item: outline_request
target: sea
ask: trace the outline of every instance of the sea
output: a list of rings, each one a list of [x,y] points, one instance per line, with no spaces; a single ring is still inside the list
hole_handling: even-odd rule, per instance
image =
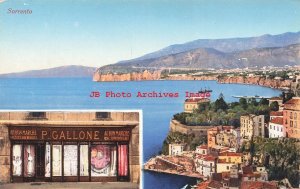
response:
[[[142,110],[143,116],[143,162],[158,154],[161,149],[164,140],[169,130],[169,123],[175,113],[182,112],[186,92],[191,92],[195,93],[202,89],[212,89],[211,100],[216,100],[222,93],[227,102],[239,101],[232,96],[254,96],[256,95],[268,97],[281,95],[281,91],[269,88],[253,85],[231,84],[219,84],[215,81],[139,81],[117,82],[93,82],[91,78],[2,78],[0,81],[0,110],[54,110],[68,109],[77,110],[95,109],[104,110]],[[195,184],[197,180],[187,177],[144,171],[142,177],[144,189],[177,189],[181,188],[187,184]],[[138,92],[145,93],[178,93],[178,97],[163,97],[153,98],[149,97],[145,98],[141,97],[137,97]],[[105,97],[106,92],[121,93],[130,93],[131,97],[124,98],[110,97]],[[99,92],[100,97],[90,97],[92,92]]]

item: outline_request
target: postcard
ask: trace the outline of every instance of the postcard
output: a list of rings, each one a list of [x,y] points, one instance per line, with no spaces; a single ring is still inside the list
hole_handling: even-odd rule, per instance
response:
[[[300,153],[300,1],[294,0],[246,0],[242,1],[230,0],[77,0],[0,0],[0,188],[44,188],[183,189],[198,189],[299,188]]]

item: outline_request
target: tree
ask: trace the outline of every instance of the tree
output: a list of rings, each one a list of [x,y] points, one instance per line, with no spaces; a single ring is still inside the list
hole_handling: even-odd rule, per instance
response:
[[[218,98],[215,102],[215,111],[221,110],[225,110],[224,111],[228,109],[228,105],[227,104],[224,100],[222,96]]]
[[[269,101],[267,100],[268,99],[262,98],[259,103],[261,105],[268,105],[269,103]]]
[[[275,101],[271,103],[270,106],[270,110],[273,111],[278,111],[279,109],[279,105],[277,101]]]
[[[244,110],[247,109],[248,106],[247,101],[245,98],[240,98],[239,102],[241,106]]]

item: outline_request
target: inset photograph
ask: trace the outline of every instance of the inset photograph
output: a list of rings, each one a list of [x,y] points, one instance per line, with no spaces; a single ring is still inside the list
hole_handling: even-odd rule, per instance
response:
[[[140,163],[140,156],[141,152],[140,145],[140,112],[102,111],[4,111],[0,113],[0,165],[1,169],[0,180],[4,182],[11,183],[38,182],[42,183],[53,182],[96,182],[107,183],[109,188],[139,188],[141,174]]]

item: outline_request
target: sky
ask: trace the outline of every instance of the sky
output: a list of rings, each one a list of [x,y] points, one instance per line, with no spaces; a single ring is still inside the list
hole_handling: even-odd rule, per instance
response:
[[[0,73],[7,73],[48,68],[67,65],[78,65],[98,67],[138,57],[173,44],[179,44],[198,39],[209,39],[259,36],[265,34],[278,34],[288,32],[300,32],[300,0],[173,0],[39,0],[0,0]],[[28,10],[32,10],[32,14],[10,14],[8,10]]]

